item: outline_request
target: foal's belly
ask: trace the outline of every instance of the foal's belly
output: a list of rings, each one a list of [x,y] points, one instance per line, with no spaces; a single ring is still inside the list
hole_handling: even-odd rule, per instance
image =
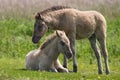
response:
[[[80,39],[89,38],[95,31],[95,26],[93,25],[84,25],[86,26],[82,25],[83,26],[80,25],[76,27],[76,39]]]
[[[96,21],[93,14],[91,13],[87,14],[89,13],[79,13],[76,18],[76,38],[79,39],[87,38],[91,36],[95,31],[96,25]]]

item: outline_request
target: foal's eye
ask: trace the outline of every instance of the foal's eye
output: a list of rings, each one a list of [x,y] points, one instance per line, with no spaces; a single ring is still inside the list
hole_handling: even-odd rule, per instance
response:
[[[65,46],[65,43],[62,41],[60,41],[60,44],[63,46]]]
[[[42,27],[40,26],[38,26],[38,30],[41,31],[42,31]]]

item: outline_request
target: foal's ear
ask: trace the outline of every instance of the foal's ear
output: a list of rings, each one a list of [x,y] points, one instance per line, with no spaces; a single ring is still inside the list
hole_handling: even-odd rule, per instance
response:
[[[35,14],[35,19],[45,20],[44,19],[44,18],[39,12]]]
[[[61,36],[59,32],[59,31],[56,30],[56,34],[59,38]]]
[[[40,19],[40,13],[35,13],[35,19]]]

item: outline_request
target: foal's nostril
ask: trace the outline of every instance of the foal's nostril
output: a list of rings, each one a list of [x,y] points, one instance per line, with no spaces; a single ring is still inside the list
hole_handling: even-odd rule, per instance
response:
[[[67,51],[66,56],[68,59],[72,57],[72,55],[69,51],[68,53]]]
[[[37,43],[34,38],[32,38],[32,42],[35,43]]]

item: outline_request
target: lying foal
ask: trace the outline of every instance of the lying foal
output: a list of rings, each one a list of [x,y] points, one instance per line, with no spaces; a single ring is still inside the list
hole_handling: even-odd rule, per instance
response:
[[[58,58],[59,54],[60,53],[64,53],[62,54],[66,55],[67,58],[70,58],[72,55],[72,51],[71,51],[69,39],[68,39],[63,31],[56,31],[56,33],[55,33],[48,39],[43,43],[39,49],[31,51],[26,55],[26,68],[32,70],[38,70],[43,71],[43,70],[47,71],[58,72],[68,72],[68,69],[67,69],[63,67],[62,66],[57,58]]]

